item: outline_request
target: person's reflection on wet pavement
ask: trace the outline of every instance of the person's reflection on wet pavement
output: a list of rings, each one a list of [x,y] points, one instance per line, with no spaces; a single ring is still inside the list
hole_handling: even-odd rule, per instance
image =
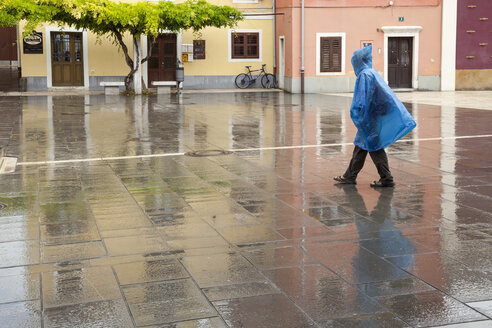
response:
[[[355,220],[356,229],[359,236],[359,251],[357,256],[353,260],[354,271],[358,281],[380,281],[388,279],[399,279],[403,273],[398,267],[405,269],[410,267],[414,262],[413,254],[417,251],[411,241],[399,230],[395,227],[394,222],[397,218],[397,212],[392,206],[392,201],[394,192],[394,188],[387,188],[375,189],[379,194],[377,203],[371,212],[367,208],[365,202],[355,185],[337,185],[344,191],[348,205],[353,211],[357,213]],[[388,257],[400,255],[409,255],[411,256],[399,257],[404,263],[393,263],[398,266],[388,265],[384,265],[384,268],[373,264],[373,256],[367,256],[367,249],[379,257]],[[383,272],[388,269],[394,272]]]

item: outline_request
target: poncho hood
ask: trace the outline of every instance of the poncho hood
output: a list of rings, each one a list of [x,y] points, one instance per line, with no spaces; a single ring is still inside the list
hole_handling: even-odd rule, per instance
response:
[[[365,69],[370,68],[372,68],[372,45],[356,50],[353,54],[351,60],[356,76],[359,76],[360,72],[361,72]]]

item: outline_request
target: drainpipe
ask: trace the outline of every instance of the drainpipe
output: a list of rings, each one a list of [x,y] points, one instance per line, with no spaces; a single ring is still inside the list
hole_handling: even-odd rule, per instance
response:
[[[304,0],[302,0],[301,13],[301,94],[304,94]]]
[[[276,7],[275,0],[273,0],[273,75],[276,75],[276,67],[277,69],[276,60],[276,18],[275,20],[276,14]]]

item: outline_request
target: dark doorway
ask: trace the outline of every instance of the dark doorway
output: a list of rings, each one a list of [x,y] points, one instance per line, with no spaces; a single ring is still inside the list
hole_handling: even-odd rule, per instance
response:
[[[177,41],[176,34],[161,34],[153,42],[149,42],[149,50],[150,56],[148,62],[148,86],[152,87],[152,81],[176,81],[176,66],[177,54],[176,45]]]
[[[412,88],[412,53],[413,37],[394,37],[388,39],[388,83],[391,88]]]
[[[18,60],[17,55],[17,36],[16,27],[15,26],[11,27],[6,27],[0,28],[0,61],[10,61],[10,62]]]
[[[52,32],[51,35],[52,86],[83,86],[84,84],[83,56],[82,33]]]
[[[6,27],[0,28],[0,91],[6,92],[11,91],[19,91],[19,78],[20,72],[18,68],[17,36],[17,30],[15,26],[11,27]]]

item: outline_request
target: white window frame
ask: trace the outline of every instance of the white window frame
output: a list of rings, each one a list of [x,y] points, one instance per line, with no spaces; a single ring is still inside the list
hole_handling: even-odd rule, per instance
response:
[[[81,29],[70,28],[50,27],[45,27],[46,41],[46,51],[47,73],[47,88],[50,89],[89,89],[89,85],[90,83],[89,79],[88,62],[88,43],[87,32]],[[59,86],[53,87],[52,83],[51,42],[51,32],[75,32],[82,33],[83,68],[84,80],[84,86]]]
[[[228,32],[228,61],[231,62],[262,62],[262,47],[263,42],[261,41],[263,40],[262,35],[262,29],[229,29]],[[232,58],[232,46],[231,42],[232,38],[232,34],[235,32],[238,33],[258,33],[259,35],[259,58],[256,59],[252,58]]]
[[[412,68],[412,88],[417,90],[418,86],[418,67],[419,45],[419,34],[422,29],[422,26],[382,26],[381,29],[384,33],[384,79],[387,84],[388,82],[388,39],[391,37],[412,37],[413,39]]]
[[[316,33],[316,75],[323,76],[330,76],[345,75],[345,64],[346,60],[345,56],[346,52],[346,32],[337,32],[335,33]],[[321,58],[320,53],[321,38],[323,37],[341,37],[342,46],[341,53],[341,72],[321,72],[320,62]]]

